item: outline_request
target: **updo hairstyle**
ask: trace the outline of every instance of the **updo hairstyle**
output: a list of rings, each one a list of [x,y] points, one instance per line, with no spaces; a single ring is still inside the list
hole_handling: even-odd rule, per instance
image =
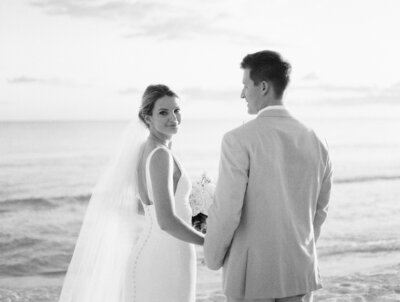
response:
[[[142,101],[140,109],[138,115],[141,121],[145,124],[148,129],[149,126],[145,119],[146,115],[152,116],[153,111],[156,101],[161,98],[165,96],[174,97],[178,97],[176,93],[171,90],[168,86],[161,84],[156,85],[149,85],[146,89],[142,97]]]

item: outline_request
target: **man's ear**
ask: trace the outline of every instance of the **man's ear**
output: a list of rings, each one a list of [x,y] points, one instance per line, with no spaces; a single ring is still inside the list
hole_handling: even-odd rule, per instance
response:
[[[260,84],[261,86],[261,90],[263,95],[266,95],[268,93],[270,86],[268,82],[264,81],[263,80]]]

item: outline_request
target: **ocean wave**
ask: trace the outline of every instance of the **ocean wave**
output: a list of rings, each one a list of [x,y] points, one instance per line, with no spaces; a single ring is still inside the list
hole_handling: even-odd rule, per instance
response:
[[[61,262],[59,258],[55,263],[54,261],[54,257],[47,257],[43,258],[34,258],[12,262],[4,263],[0,264],[0,276],[14,276],[12,277],[21,276],[33,276],[37,275],[50,276],[54,276],[66,274],[66,270],[60,268],[60,265],[67,267],[65,261]]]
[[[388,252],[398,252],[400,249],[400,240],[377,240],[379,241],[374,241],[363,243],[359,242],[356,244],[349,245],[344,243],[341,245],[332,246],[328,247],[320,248],[318,253],[320,257],[338,256],[341,255],[357,253],[370,254],[376,254]]]
[[[20,198],[12,199],[0,200],[0,213],[8,212],[20,209],[39,210],[44,210],[53,209],[61,206],[70,205],[76,203],[85,203],[89,201],[91,194],[79,194],[81,195],[69,196],[39,197]],[[400,175],[371,175],[367,176],[345,177],[338,178],[334,178],[333,182],[336,184],[341,184],[362,183],[380,181],[393,181],[400,180]]]
[[[71,259],[73,249],[73,245],[67,244],[68,240],[42,235],[36,233],[15,235],[2,232],[0,235],[0,250],[2,251],[0,259],[0,276],[25,276],[42,275],[53,276],[65,273],[65,271]]]
[[[334,179],[334,183],[338,184],[357,183],[369,182],[380,181],[387,181],[400,180],[400,175],[372,175],[370,176],[361,176],[345,178],[340,178]]]
[[[88,202],[90,198],[90,195],[78,195],[76,196],[63,196],[59,197],[37,198],[37,197],[18,199],[12,199],[0,201],[0,213],[4,213],[19,210],[33,210],[37,211],[44,210],[49,210],[76,203],[80,203],[79,204]]]
[[[28,236],[24,236],[17,238],[13,238],[8,234],[0,234],[1,241],[0,242],[0,250],[4,253],[9,252],[7,251],[12,251],[31,248],[42,241],[39,239],[33,238]]]
[[[56,271],[52,271],[42,272],[37,275],[40,275],[49,277],[53,277],[62,276],[66,274],[67,270],[54,270]]]

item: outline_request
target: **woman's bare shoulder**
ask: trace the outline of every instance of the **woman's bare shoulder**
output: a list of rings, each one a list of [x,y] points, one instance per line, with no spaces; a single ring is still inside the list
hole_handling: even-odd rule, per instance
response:
[[[139,161],[139,169],[145,168],[148,164],[150,169],[164,167],[168,166],[171,160],[171,157],[168,149],[157,144],[149,140],[144,143],[142,155]]]
[[[157,146],[150,151],[149,154],[150,167],[157,168],[165,168],[169,166],[171,162],[171,156],[169,151],[164,147]]]

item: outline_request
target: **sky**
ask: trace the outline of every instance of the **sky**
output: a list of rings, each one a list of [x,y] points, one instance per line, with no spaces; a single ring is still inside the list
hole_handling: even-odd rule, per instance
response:
[[[284,100],[296,105],[321,106],[325,104],[398,104],[400,97],[400,43],[398,38],[400,25],[400,2],[395,0],[316,0],[312,1],[266,0],[151,0],[145,1],[124,0],[0,0],[0,120],[128,119],[136,115],[142,93],[148,84],[166,83],[181,97],[185,114],[193,118],[205,117],[218,118],[241,115],[247,110],[241,97],[242,81],[241,59],[247,54],[266,49],[278,51],[292,64],[292,77]]]

